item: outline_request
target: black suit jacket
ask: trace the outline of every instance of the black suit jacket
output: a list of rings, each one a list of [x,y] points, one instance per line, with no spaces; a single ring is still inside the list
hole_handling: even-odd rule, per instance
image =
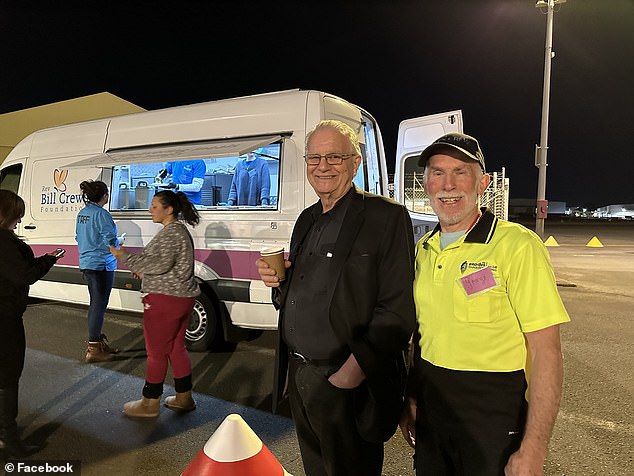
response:
[[[336,243],[332,263],[332,277],[326,296],[329,303],[329,319],[337,338],[351,350],[368,379],[354,392],[359,413],[357,420],[359,429],[368,440],[387,439],[394,433],[401,409],[405,372],[403,355],[415,326],[415,314],[413,296],[413,234],[411,220],[405,207],[384,197],[363,192],[355,188]],[[274,413],[284,395],[288,368],[288,350],[278,331],[273,402]],[[299,247],[313,224],[313,209],[320,206],[319,202],[300,213],[291,238],[289,260],[293,263]],[[289,283],[293,278],[292,265],[287,274],[287,280],[278,288],[273,288],[273,302],[280,311],[279,330],[283,327],[284,305]]]

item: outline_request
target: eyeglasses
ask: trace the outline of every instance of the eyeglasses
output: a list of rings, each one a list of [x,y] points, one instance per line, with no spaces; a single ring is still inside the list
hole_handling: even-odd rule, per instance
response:
[[[321,159],[324,158],[329,165],[340,165],[344,160],[357,155],[356,153],[344,154],[331,153],[326,155],[314,154],[308,154],[304,156],[305,160],[308,165],[318,165],[321,163]]]

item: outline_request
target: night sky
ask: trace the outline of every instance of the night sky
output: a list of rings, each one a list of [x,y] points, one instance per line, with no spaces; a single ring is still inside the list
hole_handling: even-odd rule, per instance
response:
[[[338,95],[368,110],[377,120],[383,134],[389,166],[393,168],[397,127],[402,119],[458,109],[463,112],[466,133],[479,137],[490,171],[506,168],[512,198],[536,198],[537,170],[534,165],[535,146],[540,138],[546,16],[535,7],[535,0],[301,1],[250,2],[212,0],[192,2],[49,2],[9,1],[0,3],[0,113],[7,112],[106,91],[151,110],[159,108],[293,88],[321,90]],[[547,198],[592,208],[612,203],[634,203],[634,0],[569,0],[555,12],[550,112]]]

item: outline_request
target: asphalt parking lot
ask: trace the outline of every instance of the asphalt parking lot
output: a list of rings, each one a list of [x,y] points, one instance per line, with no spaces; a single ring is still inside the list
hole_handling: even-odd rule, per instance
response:
[[[551,444],[551,450],[546,474],[559,475],[634,475],[634,376],[632,369],[634,354],[632,347],[634,340],[634,222],[609,222],[599,226],[588,223],[579,225],[563,224],[546,227],[547,235],[552,235],[560,246],[548,248],[560,284],[560,292],[572,319],[570,323],[562,327],[562,342],[564,355],[565,377],[563,401]],[[604,247],[586,246],[595,236]]]
[[[183,471],[228,414],[239,413],[289,472],[296,476],[303,475],[295,434],[288,413],[273,416],[270,411],[270,393],[272,380],[273,334],[269,332],[253,342],[241,343],[233,353],[192,353],[195,395],[198,403],[197,411],[180,416],[164,408],[156,422],[141,422],[125,419],[121,413],[122,403],[139,397],[143,381],[145,358],[140,318],[136,315],[109,311],[105,328],[112,342],[124,350],[116,361],[94,365],[81,362],[84,349],[85,307],[51,302],[37,302],[30,305],[24,317],[28,343],[27,360],[21,387],[19,425],[27,442],[46,444],[45,448],[28,460],[80,460],[83,475],[178,475]],[[554,433],[546,469],[546,475],[634,475],[634,376],[632,369],[634,358],[634,224],[573,225],[547,223],[546,233],[553,236],[560,246],[549,248],[564,301],[573,321],[561,327],[565,367],[564,399]],[[387,443],[384,476],[411,475],[411,452],[398,433]],[[596,235],[604,247],[587,247],[586,243]],[[166,384],[166,396],[173,389]]]

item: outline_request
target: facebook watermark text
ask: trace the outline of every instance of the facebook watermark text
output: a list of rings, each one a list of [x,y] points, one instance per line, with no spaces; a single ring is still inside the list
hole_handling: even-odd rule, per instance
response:
[[[62,474],[81,475],[81,462],[74,460],[41,460],[33,460],[29,461],[10,461],[5,463],[4,468],[6,475],[21,474]]]

